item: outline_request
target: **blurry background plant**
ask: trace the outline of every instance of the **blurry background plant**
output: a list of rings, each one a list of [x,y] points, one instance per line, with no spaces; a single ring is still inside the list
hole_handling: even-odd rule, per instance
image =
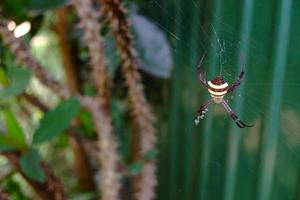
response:
[[[12,199],[33,199],[37,198],[48,199],[95,199],[99,197],[103,199],[117,199],[121,196],[128,198],[153,199],[156,182],[155,171],[156,164],[155,135],[152,112],[144,96],[142,83],[138,70],[143,70],[149,77],[166,78],[170,76],[172,64],[171,49],[164,33],[144,17],[133,12],[129,15],[120,1],[39,1],[33,0],[23,1],[1,1],[1,69],[0,73],[1,83],[1,122],[0,149],[2,153],[1,162],[1,187]],[[114,24],[114,19],[122,21],[123,30],[119,33]],[[129,88],[128,103],[124,89],[125,85]],[[138,42],[133,47],[132,30]],[[131,17],[134,23],[131,31],[129,21]],[[135,47],[140,51],[140,59],[135,52]],[[99,8],[106,8],[102,12]],[[120,14],[123,19],[118,19]]]
[[[299,41],[300,27],[296,24],[300,14],[300,2],[292,0],[275,0],[263,2],[259,0],[197,0],[153,0],[149,1],[91,0],[6,0],[1,2],[0,34],[0,152],[0,198],[23,199],[133,199],[146,200],[155,199],[222,199],[226,200],[237,199],[299,199],[299,153],[300,149],[299,126],[299,87]],[[203,53],[207,54],[203,67],[211,78],[220,72],[230,83],[243,65],[246,69],[246,80],[236,94],[228,99],[241,118],[253,123],[255,128],[240,130],[218,106],[213,106],[198,128],[193,125],[196,110],[208,96],[198,84],[194,66]]]

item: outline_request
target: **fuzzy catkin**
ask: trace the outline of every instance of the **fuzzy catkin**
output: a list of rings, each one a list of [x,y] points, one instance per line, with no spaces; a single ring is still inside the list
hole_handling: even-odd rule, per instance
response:
[[[117,152],[117,143],[114,137],[109,110],[109,89],[108,82],[109,82],[105,59],[102,46],[103,42],[100,33],[100,26],[98,22],[97,14],[93,9],[91,0],[73,0],[72,2],[80,19],[80,26],[84,32],[84,40],[87,46],[88,46],[92,69],[94,78],[99,95],[99,101],[94,101],[89,103],[90,110],[92,114],[94,123],[98,134],[99,157],[98,157],[101,167],[100,180],[100,187],[102,198],[104,200],[115,200],[119,199],[119,189],[120,191],[119,175],[117,171],[117,165],[119,158]]]
[[[122,68],[125,79],[129,92],[129,99],[131,115],[134,121],[134,124],[138,131],[140,140],[140,158],[142,158],[144,154],[154,149],[155,149],[156,137],[156,132],[153,125],[154,123],[154,116],[153,116],[149,105],[145,97],[140,75],[137,70],[138,66],[138,57],[133,45],[133,41],[130,29],[130,24],[126,17],[127,12],[120,0],[98,0],[101,4],[101,15],[109,20],[110,25],[115,38],[117,47],[121,58]],[[138,182],[135,186],[135,198],[139,200],[150,200],[155,198],[155,187],[157,183],[156,176],[156,165],[154,161],[150,161],[145,164],[139,177],[138,178]]]
[[[48,74],[46,70],[33,58],[29,50],[26,45],[22,42],[20,38],[16,38],[13,34],[13,32],[9,31],[7,27],[7,20],[0,18],[0,34],[1,34],[5,44],[6,44],[15,55],[18,62],[25,65],[32,70],[35,75],[43,84],[47,86],[61,97],[65,98],[69,96],[69,94],[68,90],[52,77]]]
[[[84,33],[83,38],[88,48],[90,56],[90,63],[92,67],[93,71],[94,80],[100,97],[106,101],[108,101],[109,95],[109,88],[108,84],[109,82],[106,64],[106,60],[104,56],[103,49],[102,45],[103,43],[100,33],[100,24],[98,23],[98,19],[97,12],[93,9],[91,0],[72,0],[74,6],[80,19],[79,27],[83,29]]]

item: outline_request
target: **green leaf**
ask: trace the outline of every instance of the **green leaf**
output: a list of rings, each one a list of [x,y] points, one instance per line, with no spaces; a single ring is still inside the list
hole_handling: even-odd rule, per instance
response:
[[[32,149],[30,150],[21,156],[20,163],[21,168],[25,175],[32,179],[37,181],[40,182],[44,182],[46,177],[43,169],[41,166],[41,158],[39,152],[36,150]]]
[[[39,128],[35,131],[33,138],[33,144],[39,144],[47,141],[62,133],[69,125],[72,120],[78,113],[80,109],[80,105],[79,101],[75,98],[70,98],[70,99],[62,101],[57,107],[50,111],[46,113],[44,117],[41,119]]]
[[[27,10],[32,11],[43,12],[49,10],[58,8],[64,6],[66,4],[67,0],[31,0],[29,4],[26,6]]]
[[[12,19],[17,22],[17,24],[21,22],[26,21],[28,18],[26,14],[25,9],[24,9],[26,5],[27,5],[30,0],[10,0],[8,1],[3,1],[2,9],[3,11],[3,15],[8,18],[11,19]]]
[[[133,162],[129,167],[129,169],[128,169],[130,174],[134,175],[138,175],[142,170],[144,166],[144,162],[140,160],[140,161]]]
[[[8,152],[16,150],[12,147],[8,145],[2,144],[0,144],[0,152]]]
[[[15,67],[11,67],[13,68],[9,68],[7,72],[7,76],[9,80],[10,83],[9,86],[0,91],[0,98],[5,98],[13,96],[16,96],[20,94],[24,91],[30,80],[31,76],[31,74],[29,70],[26,70],[21,68]]]
[[[6,123],[6,133],[0,133],[0,143],[1,145],[5,145],[18,149],[25,149],[27,146],[23,131],[21,127],[16,119],[12,113],[8,110],[4,110],[4,115]]]
[[[171,72],[173,65],[173,61],[171,48],[166,36],[162,30],[160,30],[158,26],[143,16],[134,12],[133,11],[131,18],[133,25],[133,29],[135,36],[137,47],[141,60],[142,65],[140,67],[141,69],[150,74],[162,78],[170,78]]]

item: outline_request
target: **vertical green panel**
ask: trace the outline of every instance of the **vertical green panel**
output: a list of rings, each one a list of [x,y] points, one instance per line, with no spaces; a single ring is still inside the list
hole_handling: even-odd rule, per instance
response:
[[[192,68],[190,58],[191,60],[190,53],[191,47],[194,35],[193,24],[197,23],[196,19],[193,23],[193,13],[189,11],[193,9],[193,4],[187,3],[183,0],[175,1],[177,6],[176,13],[176,29],[175,34],[177,38],[175,45],[175,69],[172,90],[172,101],[170,115],[171,119],[170,124],[170,156],[169,199],[185,198],[186,195],[189,188],[188,172],[185,168],[189,168],[190,160],[189,154],[191,150],[186,148],[191,147],[192,128],[191,111],[191,105],[189,96],[190,94],[189,86],[195,82],[192,78],[186,79],[190,74]]]
[[[196,71],[195,67],[200,56],[197,51],[199,43],[200,15],[200,7],[194,1],[194,4],[189,3],[189,10],[192,15],[189,21],[191,28],[191,34],[188,41],[188,44],[190,48],[189,57],[189,61],[187,65],[188,66],[185,77],[189,77],[186,85],[187,89],[185,89],[186,93],[185,109],[183,117],[183,121],[186,125],[185,129],[183,132],[183,137],[182,141],[183,149],[184,154],[182,160],[181,165],[183,165],[183,170],[181,174],[183,175],[182,190],[178,199],[187,200],[191,199],[191,183],[193,174],[192,170],[193,156],[192,158],[193,144],[193,133],[195,129],[194,119],[195,115],[195,108],[197,101],[195,101],[197,92],[194,90],[195,86],[199,85],[197,78]],[[187,2],[184,0],[185,4]]]
[[[209,200],[220,199],[231,200],[238,199],[249,200],[255,199],[268,200],[295,199],[299,198],[300,180],[300,138],[298,134],[300,127],[300,116],[299,95],[298,91],[300,83],[298,76],[300,72],[299,63],[300,28],[298,21],[300,14],[300,2],[288,0],[270,0],[266,1],[254,0],[170,0],[166,1],[156,0],[151,4],[160,4],[153,7],[152,14],[169,36],[173,44],[175,69],[171,82],[170,111],[166,113],[165,120],[160,121],[163,125],[159,127],[162,135],[160,146],[159,191],[158,199],[186,200],[190,199]],[[225,40],[226,49],[224,56],[226,60],[222,74],[229,83],[233,82],[243,65],[246,69],[246,77],[239,89],[225,98],[243,121],[254,124],[253,128],[240,130],[219,105],[212,105],[207,115],[196,128],[193,124],[193,118],[198,107],[210,97],[206,90],[199,85],[196,80],[195,63],[206,51],[207,53],[203,67],[208,73],[208,80],[213,78],[220,72],[217,39]],[[290,40],[291,47],[287,46]]]
[[[278,23],[277,38],[275,45],[276,45],[274,55],[274,68],[270,99],[269,108],[267,112],[264,129],[262,141],[262,145],[261,158],[259,178],[258,187],[258,193],[257,200],[266,200],[270,199],[274,169],[274,166],[276,161],[277,147],[278,143],[279,125],[278,123],[280,115],[282,98],[284,79],[287,56],[287,50],[289,38],[290,24],[291,14],[290,16],[292,5],[292,0],[281,0]]]
[[[224,186],[224,200],[234,200],[234,192],[236,185],[236,181],[238,158],[239,148],[240,142],[240,138],[241,130],[233,123],[231,123],[228,140],[228,146],[226,172]],[[247,66],[249,46],[250,46],[249,41],[250,34],[252,22],[253,4],[253,0],[244,0],[243,2],[241,31],[240,32],[240,44],[239,51],[237,68],[238,72],[243,66],[247,74]],[[243,101],[245,93],[245,85],[243,82],[238,90],[241,96],[234,104],[233,109],[238,113],[240,118],[243,119],[242,111],[243,107]]]
[[[210,111],[205,118],[203,131],[200,132],[202,138],[201,141],[202,141],[200,145],[201,149],[201,154],[198,154],[201,156],[199,172],[199,178],[197,196],[197,200],[203,200],[208,199],[209,191],[208,185],[209,183],[210,165],[212,134],[213,134],[212,127],[213,121],[213,117]],[[211,2],[210,0],[209,5],[213,7],[212,16],[212,20],[211,24],[207,23],[205,28],[211,30],[210,34],[210,43],[214,43],[218,40],[217,36],[220,32],[221,25],[217,19],[217,17],[221,15],[223,4],[223,0],[216,0]],[[217,49],[210,48],[208,54],[208,60],[212,62],[209,63],[209,70],[208,77],[215,76],[218,72],[218,58],[216,57],[217,53]],[[205,101],[210,97],[207,93]],[[213,25],[213,30],[211,29]],[[210,18],[208,21],[210,22]],[[207,44],[208,46],[211,44]],[[201,102],[200,105],[201,107]]]

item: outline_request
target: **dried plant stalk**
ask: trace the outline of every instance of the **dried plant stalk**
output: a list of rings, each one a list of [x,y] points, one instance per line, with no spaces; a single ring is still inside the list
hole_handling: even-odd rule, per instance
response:
[[[117,200],[120,187],[119,179],[119,175],[117,171],[117,164],[119,158],[117,154],[117,143],[114,137],[109,110],[109,100],[110,96],[109,91],[109,80],[102,46],[103,42],[100,33],[100,24],[98,23],[97,14],[93,9],[91,0],[73,0],[72,2],[75,7],[80,20],[80,26],[84,32],[84,40],[88,47],[91,61],[91,65],[93,69],[93,75],[99,95],[99,101],[93,101],[88,104],[90,110],[93,116],[94,123],[98,134],[99,157],[98,159],[101,165],[101,177],[100,188],[103,200]]]
[[[117,144],[116,140],[112,132],[113,132],[110,118],[108,118],[101,108],[100,101],[96,101],[93,99],[89,99],[85,98],[82,102],[83,102],[92,114],[96,130],[98,134],[98,146],[100,150],[99,154],[99,159],[101,166],[100,180],[101,178],[100,187],[101,193],[101,199],[106,200],[114,200],[119,199],[118,193],[120,189],[119,178],[119,173],[117,173],[117,165],[119,158],[117,152],[116,154]]]
[[[47,72],[32,56],[26,45],[18,38],[15,38],[12,32],[8,30],[7,25],[7,20],[0,18],[0,34],[1,34],[4,41],[9,47],[11,50],[16,56],[17,61],[22,64],[24,64],[31,69],[42,83],[47,86],[51,89],[61,97],[66,97],[70,96],[68,90],[50,76]]]
[[[143,88],[140,75],[137,71],[138,65],[138,59],[137,54],[133,46],[133,41],[130,29],[130,24],[126,17],[126,10],[122,5],[120,0],[98,0],[101,4],[101,15],[108,18],[112,31],[114,35],[121,59],[123,72],[129,92],[129,100],[131,108],[131,114],[133,118],[135,126],[139,134],[140,142],[140,159],[147,152],[155,148],[156,136],[155,130],[153,126],[154,122],[154,118],[151,112],[150,106],[147,101],[144,95]],[[156,170],[155,161],[147,162],[142,171],[141,174],[135,182],[135,198],[141,200],[149,200],[155,198],[155,187],[157,183],[155,174]]]
[[[88,48],[90,56],[90,60],[93,71],[94,80],[101,100],[104,100],[100,103],[106,104],[109,103],[109,79],[106,66],[106,61],[104,55],[102,46],[103,42],[100,33],[100,25],[98,22],[97,12],[94,11],[92,5],[92,0],[72,0],[74,6],[80,19],[79,27],[83,29],[84,33],[84,40]],[[109,105],[104,105],[107,106]]]
[[[55,176],[47,165],[47,164],[43,162],[41,163],[43,168],[46,175],[46,182],[44,183],[40,183],[29,178],[23,173],[20,167],[19,162],[20,156],[21,154],[17,152],[10,152],[8,153],[7,153],[2,154],[6,156],[6,157],[14,167],[26,180],[33,188],[41,198],[41,199],[46,200],[66,200],[67,198],[65,194],[63,186],[59,179]]]

